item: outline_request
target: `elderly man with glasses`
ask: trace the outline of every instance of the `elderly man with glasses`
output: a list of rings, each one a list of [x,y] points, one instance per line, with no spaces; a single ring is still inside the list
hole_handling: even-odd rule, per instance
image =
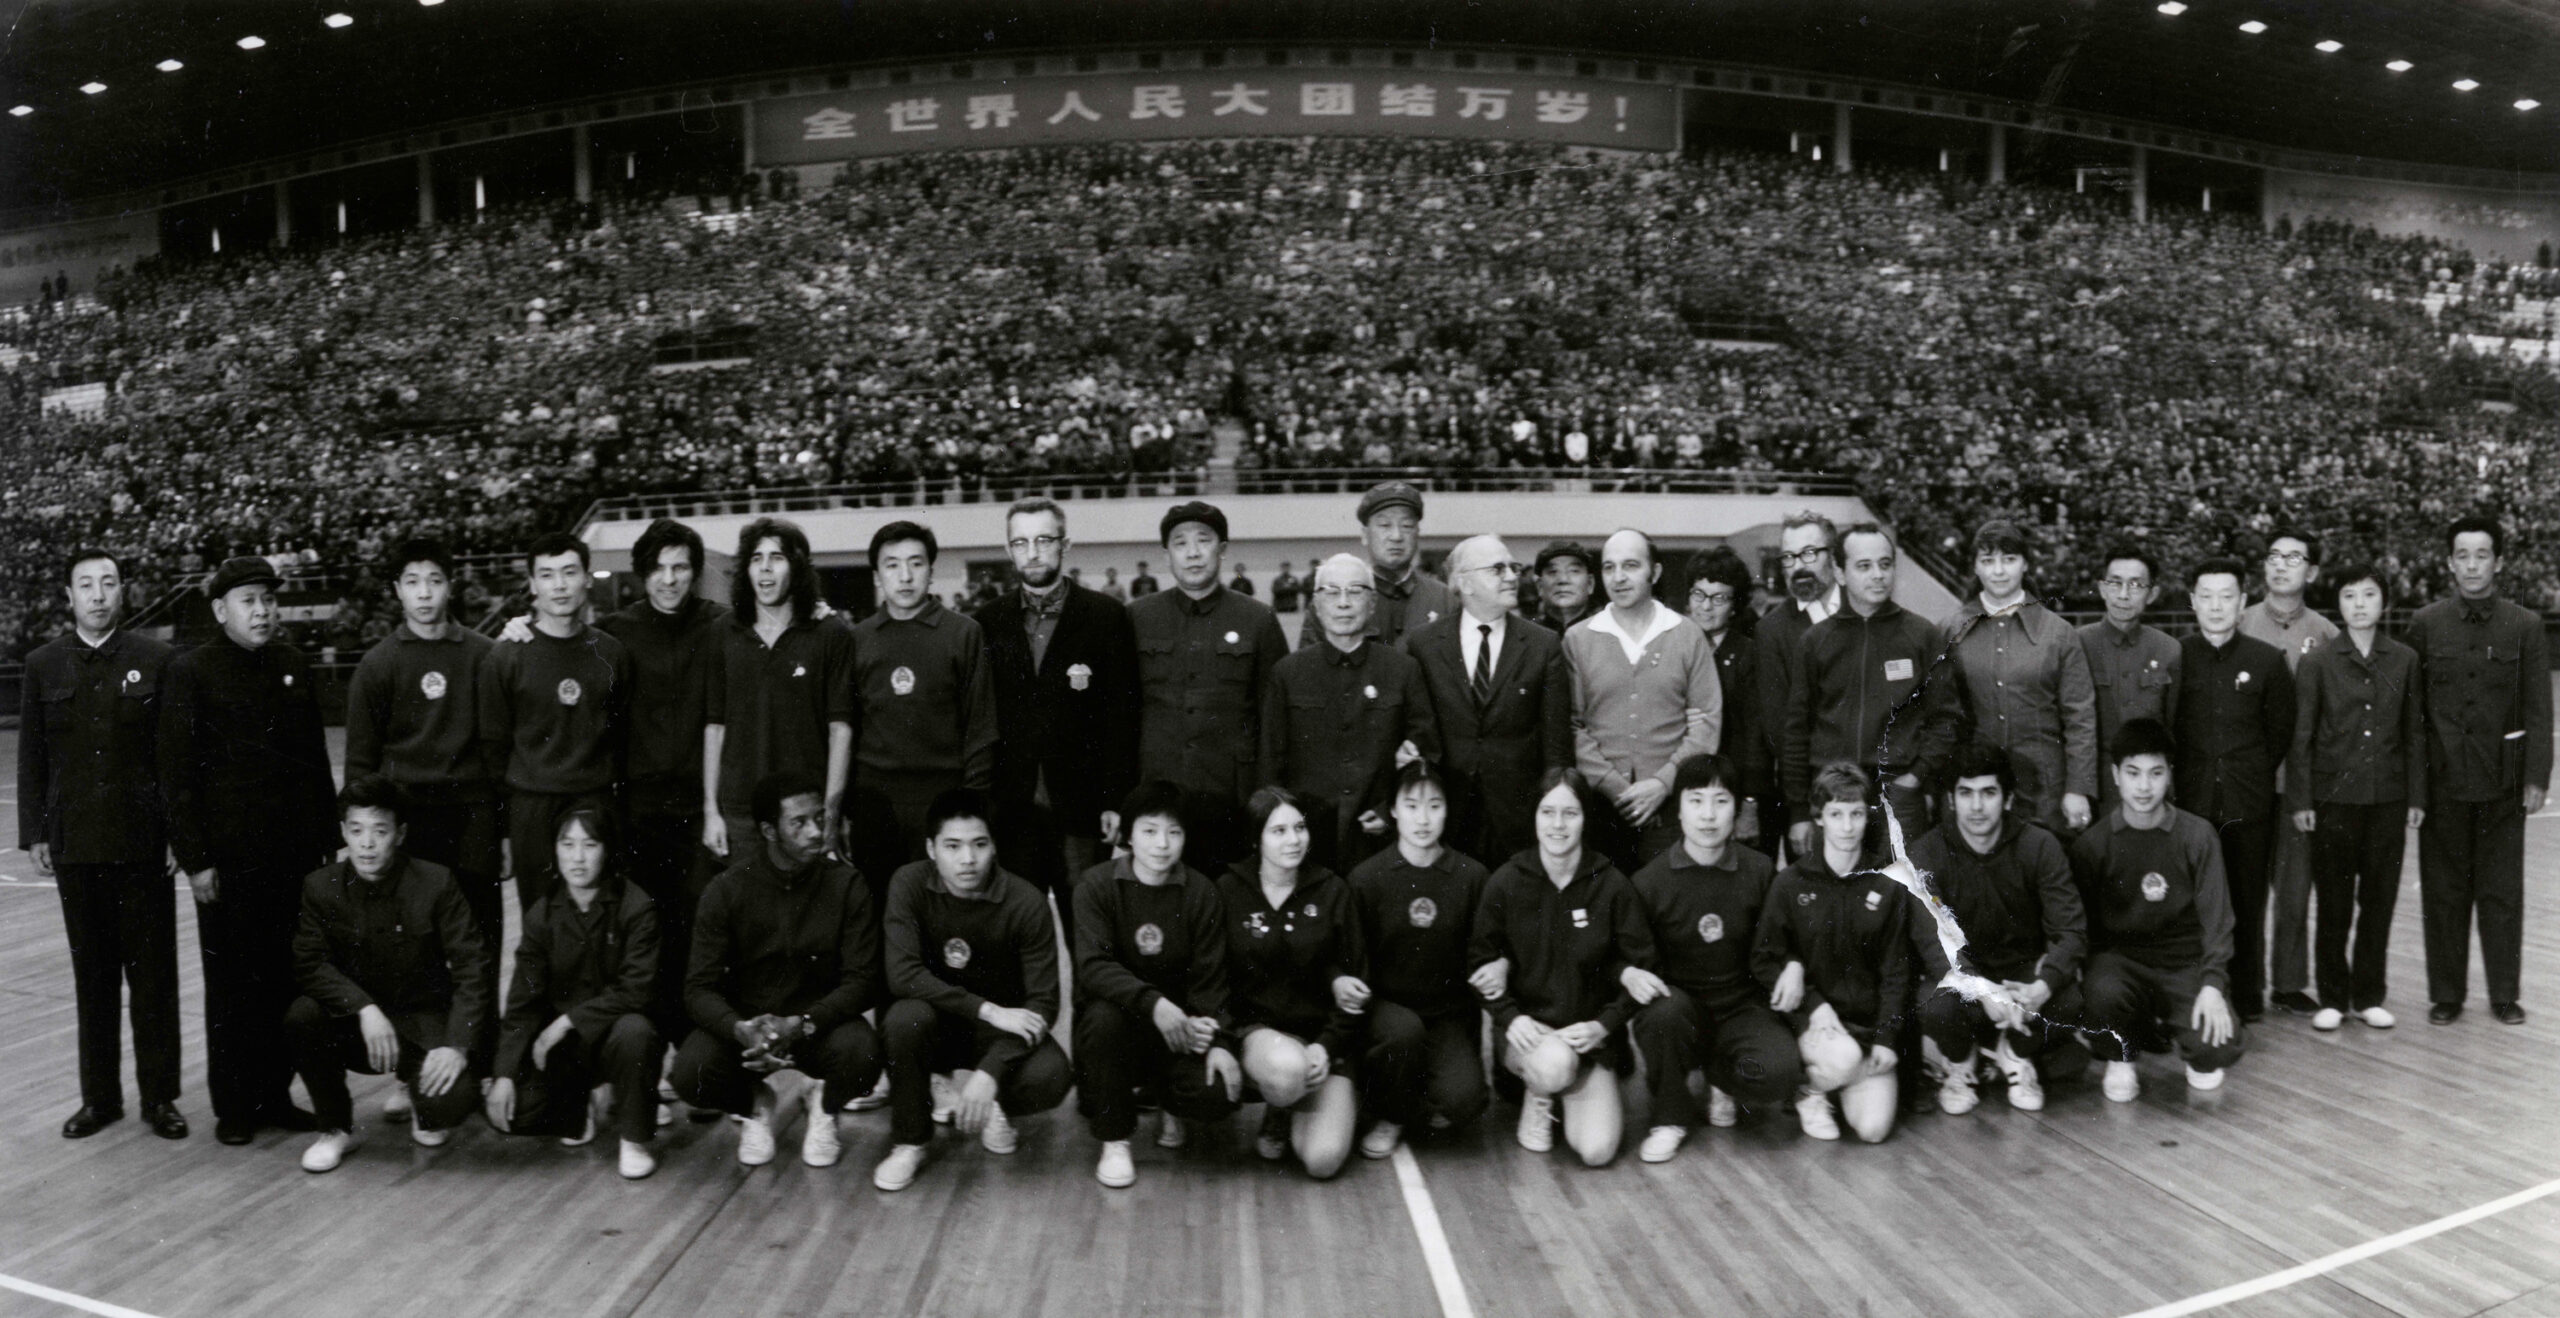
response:
[[[1341,553],[1325,561],[1314,574],[1311,610],[1320,627],[1321,644],[1302,646],[1275,664],[1265,691],[1260,728],[1260,782],[1287,788],[1302,800],[1310,829],[1308,864],[1343,873],[1390,841],[1389,815],[1396,771],[1413,758],[1438,759],[1440,750],[1433,709],[1416,663],[1400,649],[1367,634],[1377,597],[1365,561]]]
[[[1458,612],[1408,634],[1403,647],[1418,663],[1443,747],[1442,769],[1451,787],[1448,845],[1492,867],[1531,845],[1537,784],[1548,770],[1573,765],[1571,677],[1559,636],[1512,611],[1523,569],[1501,538],[1482,534],[1454,547],[1444,565],[1461,606]]]

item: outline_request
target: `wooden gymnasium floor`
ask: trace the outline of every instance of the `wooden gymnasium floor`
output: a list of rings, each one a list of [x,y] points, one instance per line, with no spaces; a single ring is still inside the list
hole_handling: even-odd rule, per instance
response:
[[[2112,1106],[2083,1083],[2031,1116],[1993,1099],[1972,1116],[1913,1118],[1881,1147],[1807,1142],[1787,1112],[1699,1135],[1673,1164],[1648,1168],[1627,1152],[1602,1171],[1519,1150],[1501,1105],[1479,1131],[1320,1183],[1250,1157],[1248,1114],[1178,1157],[1154,1148],[1143,1124],[1135,1189],[1104,1191],[1089,1175],[1096,1148],[1069,1107],[1023,1123],[1020,1152],[998,1159],[947,1133],[921,1181],[894,1197],[873,1191],[868,1175],[886,1145],[885,1112],[850,1119],[843,1163],[817,1172],[796,1162],[796,1123],[769,1168],[740,1169],[729,1124],[673,1126],[654,1179],[625,1184],[611,1172],[611,1139],[574,1151],[472,1129],[433,1152],[386,1128],[334,1175],[299,1172],[301,1137],[269,1133],[248,1149],[216,1145],[201,1088],[201,1023],[191,904],[180,901],[191,1140],[166,1144],[130,1119],[83,1143],[61,1140],[56,1127],[76,1104],[73,1009],[59,908],[22,851],[0,863],[0,1315],[465,1315],[1170,1314],[1299,1316],[1640,1314],[2123,1315],[2149,1310],[2257,1315],[2560,1315],[2560,1198],[2518,1193],[2560,1190],[2560,816],[2531,823],[2525,1028],[2497,1026],[2478,997],[2456,1027],[2425,1023],[2413,848],[2394,935],[2397,1031],[2315,1035],[2302,1020],[2270,1018],[2224,1092],[2190,1098],[2168,1058],[2149,1058],[2142,1101]],[[2300,1267],[2307,1274],[2219,1305],[2186,1303]],[[358,1111],[370,1121],[386,1082],[360,1080]]]

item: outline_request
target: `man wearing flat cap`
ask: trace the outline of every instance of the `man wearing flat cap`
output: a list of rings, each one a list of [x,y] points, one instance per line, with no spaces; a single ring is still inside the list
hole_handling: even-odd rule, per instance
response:
[[[1136,643],[1141,700],[1138,780],[1167,779],[1191,793],[1194,818],[1185,861],[1203,873],[1215,873],[1245,853],[1238,823],[1240,803],[1259,785],[1260,713],[1268,676],[1290,647],[1270,607],[1220,584],[1229,523],[1216,506],[1195,500],[1173,507],[1160,522],[1160,538],[1168,552],[1175,587],[1132,602],[1127,608]]]
[[[159,750],[172,847],[194,893],[204,974],[209,1093],[221,1144],[247,1144],[260,1127],[311,1130],[312,1114],[293,1107],[289,1095],[292,1068],[282,1021],[296,994],[292,940],[299,916],[302,877],[331,858],[337,848],[333,785],[312,666],[294,646],[274,640],[281,578],[265,559],[245,556],[226,560],[204,587],[221,634],[172,660],[166,671]]]
[[[1530,577],[1537,592],[1538,606],[1531,619],[1559,637],[1576,624],[1599,612],[1607,603],[1599,588],[1599,554],[1578,541],[1551,541],[1534,556]]]
[[[1422,499],[1419,489],[1407,481],[1387,481],[1374,486],[1363,496],[1357,508],[1362,540],[1373,573],[1374,609],[1365,635],[1394,645],[1410,632],[1457,613],[1458,605],[1448,585],[1420,570]],[[1311,645],[1320,634],[1315,608],[1309,607],[1302,623],[1299,645]]]

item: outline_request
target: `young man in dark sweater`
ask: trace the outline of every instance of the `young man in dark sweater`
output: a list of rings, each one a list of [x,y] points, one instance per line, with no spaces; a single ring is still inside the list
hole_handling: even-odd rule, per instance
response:
[[[912,1183],[924,1160],[933,1125],[930,1076],[955,1071],[954,1124],[996,1154],[1014,1153],[1018,1138],[1009,1118],[1050,1110],[1062,1101],[1073,1079],[1065,1053],[1047,1033],[1060,1008],[1056,926],[1046,898],[1036,887],[998,867],[992,833],[992,806],[983,792],[956,788],[935,799],[925,816],[930,859],[905,865],[891,881],[884,951],[893,1003],[882,1021],[891,1085],[892,1148],[875,1173],[876,1188],[895,1192]]]
[[[1476,1120],[1490,1103],[1479,1041],[1483,1023],[1481,992],[1470,982],[1468,951],[1476,907],[1490,873],[1482,863],[1442,845],[1452,806],[1444,779],[1428,760],[1414,760],[1398,771],[1392,801],[1396,843],[1363,862],[1348,875],[1362,923],[1369,964],[1360,985],[1371,1021],[1362,1073],[1374,1123],[1359,1147],[1364,1157],[1391,1157],[1405,1130],[1419,1122],[1439,1131]]]
[[[1755,978],[1750,958],[1775,871],[1770,858],[1733,840],[1739,813],[1739,771],[1723,754],[1711,753],[1683,762],[1673,782],[1683,840],[1638,871],[1632,882],[1652,921],[1658,969],[1638,972],[1631,995],[1640,1005],[1631,1023],[1633,1038],[1645,1058],[1652,1101],[1651,1125],[1638,1156],[1657,1164],[1673,1157],[1699,1118],[1687,1077],[1703,1066],[1709,1086],[1708,1124],[1728,1128],[1738,1121],[1737,1100],[1762,1110],[1788,1100],[1802,1086],[1804,1075],[1792,1028],[1770,1005],[1770,986]]]
[[[1910,898],[1899,882],[1871,864],[1868,853],[1870,780],[1858,768],[1841,762],[1821,769],[1810,782],[1805,805],[1818,831],[1818,843],[1777,876],[1755,936],[1752,971],[1761,982],[1772,984],[1771,1006],[1791,1017],[1807,1076],[1796,1105],[1803,1129],[1812,1139],[1837,1140],[1841,1134],[1830,1108],[1832,1092],[1839,1091],[1841,1112],[1862,1141],[1879,1142],[1890,1134],[1898,1108],[1897,1055],[1888,1041],[1897,1037],[1911,998]]]
[[[923,855],[929,806],[944,791],[961,786],[985,792],[992,787],[998,735],[992,677],[979,624],[943,606],[931,591],[939,545],[929,527],[901,520],[880,528],[869,549],[882,608],[855,626],[855,666],[859,711],[855,739],[851,853],[874,881],[884,886],[897,869]]]
[[[2089,915],[2092,951],[2083,974],[2084,1024],[2105,1062],[2104,1093],[2111,1102],[2131,1102],[2141,1091],[2135,1065],[2139,1041],[2166,1027],[2186,1061],[2189,1087],[2200,1092],[2217,1089],[2243,1050],[2242,1030],[2227,996],[2235,924],[2224,874],[2222,850],[2210,823],[2169,803],[2173,743],[2166,729],[2150,719],[2125,723],[2109,749],[2120,805],[2072,841],[2069,857]]]
[[[534,602],[535,636],[528,644],[496,646],[483,658],[477,711],[479,734],[492,763],[503,763],[507,795],[507,851],[520,909],[531,909],[553,884],[550,849],[559,817],[576,808],[613,809],[615,792],[625,777],[628,706],[637,672],[622,642],[583,621],[591,582],[587,546],[574,536],[555,532],[537,539],[527,553],[529,585]]]
[[[1937,899],[1933,914],[1917,912],[1910,926],[1916,963],[1924,1067],[1937,1084],[1940,1111],[1961,1115],[1977,1106],[1975,1054],[1986,1041],[2006,1082],[2011,1107],[2039,1111],[2044,1099],[2038,1060],[2070,1043],[2067,1023],[2079,1019],[2078,971],[2087,943],[2086,919],[2064,847],[2051,833],[2011,812],[2015,780],[2009,753],[1996,745],[1975,741],[1959,748],[1949,768],[1940,825],[1909,844],[1909,859]],[[2084,1072],[2087,1058],[2073,1049],[2047,1064],[2058,1076]]]
[[[308,875],[293,950],[300,993],[281,1021],[321,1133],[301,1158],[306,1172],[331,1172],[360,1141],[345,1077],[348,1071],[395,1075],[414,1100],[412,1139],[421,1146],[441,1146],[481,1097],[466,1054],[490,1011],[484,963],[496,953],[483,940],[467,903],[444,866],[402,855],[404,792],[387,777],[356,779],[340,795],[341,830],[348,856]]]

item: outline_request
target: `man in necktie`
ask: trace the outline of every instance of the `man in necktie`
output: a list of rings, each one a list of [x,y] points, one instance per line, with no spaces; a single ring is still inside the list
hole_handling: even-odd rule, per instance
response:
[[[1571,682],[1558,635],[1512,612],[1522,568],[1501,538],[1484,534],[1459,543],[1444,563],[1461,609],[1408,633],[1403,647],[1418,661],[1440,731],[1443,769],[1452,791],[1449,845],[1491,867],[1530,845],[1537,783],[1547,770],[1572,765]]]

